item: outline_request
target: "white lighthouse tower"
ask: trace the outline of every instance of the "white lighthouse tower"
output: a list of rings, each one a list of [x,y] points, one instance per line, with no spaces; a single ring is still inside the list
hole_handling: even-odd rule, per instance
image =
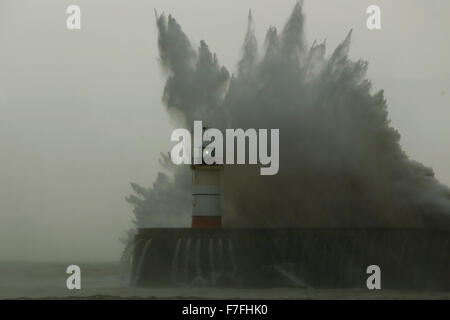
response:
[[[222,223],[220,203],[220,175],[223,168],[223,164],[208,164],[203,160],[207,157],[214,157],[215,149],[206,147],[210,142],[202,142],[202,147],[194,147],[193,154],[194,160],[191,165],[192,171],[192,175],[193,189],[192,193],[193,197],[192,224],[192,228],[220,228]],[[202,128],[205,130],[208,128]]]

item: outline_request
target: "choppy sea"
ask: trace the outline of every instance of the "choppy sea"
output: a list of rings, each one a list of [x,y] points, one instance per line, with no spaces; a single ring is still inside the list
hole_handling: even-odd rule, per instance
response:
[[[227,299],[336,299],[450,299],[450,292],[404,292],[384,290],[372,291],[358,289],[350,290],[332,289],[334,290],[314,289],[277,288],[267,289],[199,288],[184,287],[170,288],[138,288],[130,285],[128,273],[119,262],[101,263],[90,263],[78,264],[81,269],[81,290],[69,290],[66,286],[67,275],[65,270],[70,263],[20,262],[5,262],[0,262],[0,299]]]

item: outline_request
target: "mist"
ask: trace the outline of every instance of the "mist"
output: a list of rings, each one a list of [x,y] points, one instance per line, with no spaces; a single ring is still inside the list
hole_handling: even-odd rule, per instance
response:
[[[218,74],[226,65],[228,84],[233,73],[238,75],[245,65],[239,65],[248,9],[252,8],[255,19],[255,37],[258,41],[258,62],[264,55],[264,38],[268,26],[277,25],[279,34],[295,3],[289,1],[268,3],[257,1],[222,2],[198,1],[189,4],[179,1],[76,1],[82,9],[82,31],[71,33],[65,27],[65,9],[72,1],[24,1],[5,0],[0,5],[0,203],[0,260],[117,260],[124,245],[119,240],[132,224],[134,207],[125,200],[134,188],[146,192],[154,186],[167,197],[177,185],[181,203],[189,200],[182,183],[190,180],[189,172],[175,172],[166,168],[167,177],[159,173],[161,167],[158,160],[170,150],[170,131],[184,124],[183,116],[194,118],[195,113],[168,114],[163,94],[167,74],[158,61],[158,29],[155,23],[154,9],[173,13],[182,26],[195,57],[202,38],[217,54]],[[408,155],[431,168],[445,185],[450,183],[449,123],[449,47],[444,38],[449,26],[445,16],[449,9],[448,1],[436,1],[427,5],[422,1],[378,1],[383,10],[383,30],[373,34],[365,29],[365,9],[369,1],[343,1],[338,5],[331,1],[306,1],[304,9],[308,19],[305,25],[306,53],[316,37],[319,45],[327,38],[327,60],[350,30],[354,28],[348,57],[352,62],[362,57],[371,62],[366,76],[373,81],[371,95],[383,88],[393,126],[401,135],[401,145]],[[257,221],[266,225],[266,219],[254,219],[256,207],[252,209],[252,196],[268,191],[263,189],[248,194],[248,200],[242,202],[237,194],[229,192],[224,209],[229,225],[243,225]],[[191,203],[178,214],[145,214],[146,226],[187,226]],[[426,178],[423,197],[415,200],[423,204],[433,203],[433,211],[440,212],[446,205],[445,197],[439,196],[445,188]],[[328,219],[327,210],[314,208],[318,214],[297,222],[301,224],[320,224],[322,219],[338,224],[353,220],[343,215],[334,222]],[[262,118],[255,122],[244,113],[238,117],[223,115],[229,126],[266,125]],[[245,104],[236,91],[230,91],[239,103],[228,100],[227,111]],[[289,175],[286,155],[281,155],[281,169],[279,179]],[[285,211],[275,223],[282,224],[297,217]],[[222,96],[229,89],[217,88],[218,106],[225,107]],[[296,180],[291,192],[298,190],[305,180]],[[371,218],[363,217],[363,221],[379,221],[377,214],[370,214]],[[431,171],[418,165],[422,178]],[[268,208],[271,204],[262,204],[266,210],[275,212],[279,207]],[[160,212],[170,212],[172,208],[160,205]],[[338,203],[343,211],[348,211],[345,203]],[[312,153],[302,150],[306,157],[305,162]],[[392,215],[397,221],[404,214]],[[303,192],[314,191],[312,185]],[[324,121],[323,130],[329,130]]]
[[[203,120],[210,126],[220,128],[280,128],[280,171],[276,176],[262,177],[253,166],[226,166],[222,174],[222,199],[225,225],[277,227],[299,226],[308,227],[437,227],[450,218],[450,189],[435,179],[433,170],[409,158],[400,145],[400,135],[391,125],[383,91],[372,93],[372,84],[366,77],[368,62],[362,60],[352,61],[348,58],[351,42],[352,30],[328,57],[325,41],[307,44],[304,30],[305,20],[302,4],[298,3],[280,33],[275,27],[270,27],[266,34],[263,51],[259,54],[252,13],[248,18],[248,27],[243,46],[243,52],[235,75],[231,75],[202,40],[196,49],[172,16],[158,15],[159,43],[161,62],[168,75],[163,97],[169,112],[182,125],[189,128],[195,120]],[[148,194],[137,190],[147,201],[146,214],[165,219],[161,206],[172,212],[184,213],[183,208],[189,207],[189,200],[177,204],[170,197],[157,196],[158,181]],[[184,186],[186,200],[190,192],[189,185],[179,180],[177,174],[172,187],[163,179],[164,189],[180,192],[179,187]],[[134,199],[130,199],[139,206],[145,206]],[[190,170],[185,167],[174,170]]]

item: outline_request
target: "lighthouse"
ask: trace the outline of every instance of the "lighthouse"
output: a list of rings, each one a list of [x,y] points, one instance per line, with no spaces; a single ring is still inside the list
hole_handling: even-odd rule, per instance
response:
[[[214,157],[215,148],[208,148],[208,142],[203,139],[201,146],[194,146],[193,155],[194,158],[191,166],[192,170],[192,182],[193,186],[192,193],[193,198],[192,219],[192,228],[220,228],[222,223],[220,203],[220,175],[224,165],[215,163],[209,164],[205,163],[205,158]],[[207,139],[208,131],[204,132]],[[202,129],[207,131],[207,128]]]

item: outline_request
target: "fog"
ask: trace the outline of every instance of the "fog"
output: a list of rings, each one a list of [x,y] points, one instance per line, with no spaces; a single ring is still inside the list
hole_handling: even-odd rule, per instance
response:
[[[173,14],[194,43],[204,39],[223,64],[233,71],[240,54],[241,42],[245,34],[247,11],[251,8],[256,19],[256,37],[263,40],[267,26],[274,25],[281,28],[292,9],[294,1],[190,1],[48,1],[2,0],[0,7],[0,260],[117,260],[122,248],[119,238],[131,224],[131,206],[124,199],[131,193],[130,182],[150,187],[159,171],[159,154],[170,150],[170,132],[175,125],[170,120],[161,101],[165,78],[158,61],[157,32],[154,10]],[[329,48],[335,48],[349,29],[354,28],[350,58],[369,60],[368,76],[373,82],[375,90],[384,89],[392,124],[402,134],[401,145],[412,158],[432,167],[441,183],[450,184],[450,107],[450,47],[446,32],[449,28],[450,4],[446,1],[376,1],[382,9],[382,31],[368,31],[365,26],[365,8],[373,2],[349,0],[337,2],[331,1],[306,1],[304,10],[307,16],[306,33],[309,41],[326,38]],[[82,11],[82,31],[68,31],[65,26],[65,9],[70,4],[79,4]]]

